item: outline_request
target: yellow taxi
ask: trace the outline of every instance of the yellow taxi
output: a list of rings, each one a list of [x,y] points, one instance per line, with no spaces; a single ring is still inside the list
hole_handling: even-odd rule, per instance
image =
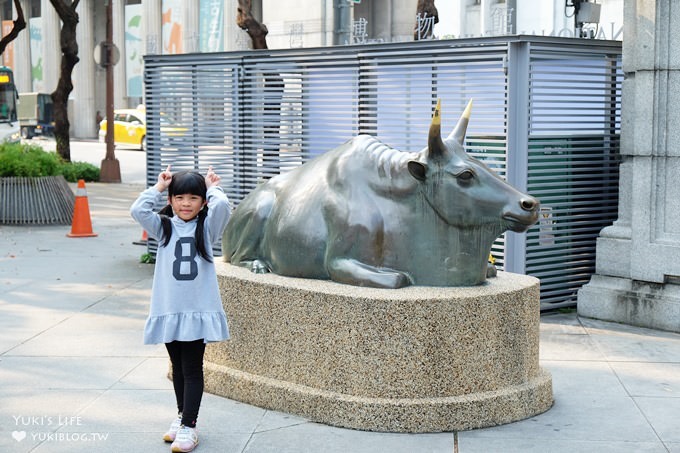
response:
[[[146,122],[145,111],[140,109],[120,109],[114,111],[114,145],[127,145],[139,147],[142,151],[146,149]],[[106,142],[107,126],[108,122],[105,117],[99,124],[99,130],[98,134],[100,142]]]
[[[146,146],[147,138],[145,109],[141,108],[135,109],[119,109],[114,111],[114,145],[128,145],[136,147],[142,150],[146,150]],[[171,118],[161,112],[161,137],[166,137],[173,142],[178,140],[186,134],[187,129],[182,127],[177,127],[171,119]],[[107,119],[105,118],[99,123],[99,130],[98,134],[100,142],[105,142],[107,130]]]

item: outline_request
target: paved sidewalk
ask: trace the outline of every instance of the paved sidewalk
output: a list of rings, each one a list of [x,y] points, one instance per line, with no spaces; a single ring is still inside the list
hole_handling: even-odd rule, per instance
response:
[[[169,452],[160,437],[174,416],[174,398],[170,381],[166,377],[168,363],[163,346],[143,346],[142,331],[147,312],[153,268],[138,261],[145,248],[133,244],[143,233],[128,215],[128,207],[143,186],[123,184],[87,184],[87,190],[95,238],[66,238],[70,226],[20,227],[0,225],[0,451],[52,453],[65,452]],[[543,314],[541,329],[541,365],[552,372],[555,402],[553,409],[530,419],[498,427],[457,433],[411,434],[376,433],[329,427],[287,414],[269,411],[209,394],[204,395],[199,422],[202,443],[195,451],[209,453],[261,453],[310,452],[354,453],[591,452],[680,452],[680,335],[579,318],[574,314]]]

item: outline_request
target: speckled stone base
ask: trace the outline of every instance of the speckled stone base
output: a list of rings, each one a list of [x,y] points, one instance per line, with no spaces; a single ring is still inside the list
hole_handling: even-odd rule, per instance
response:
[[[551,375],[539,367],[538,351],[539,321],[539,287],[536,278],[501,272],[484,286],[463,288],[415,287],[393,290],[354,287],[327,281],[289,278],[271,274],[259,275],[225,263],[216,263],[222,295],[232,337],[228,342],[208,345],[205,358],[206,391],[263,407],[296,414],[321,423],[366,430],[402,432],[433,432],[471,429],[517,421],[545,411],[553,405]]]

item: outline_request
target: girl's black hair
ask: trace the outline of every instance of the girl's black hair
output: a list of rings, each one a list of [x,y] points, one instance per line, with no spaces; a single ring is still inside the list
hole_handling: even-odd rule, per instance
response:
[[[197,172],[193,171],[181,171],[172,175],[172,179],[168,188],[168,196],[189,194],[199,196],[205,201],[207,197],[207,188],[204,177]],[[213,262],[206,250],[204,231],[204,225],[208,210],[207,204],[199,212],[197,218],[197,224],[195,234],[196,247],[199,255],[208,262]],[[172,232],[172,227],[170,218],[174,215],[172,210],[172,206],[169,204],[159,211],[163,233],[162,238],[162,247],[168,246]]]

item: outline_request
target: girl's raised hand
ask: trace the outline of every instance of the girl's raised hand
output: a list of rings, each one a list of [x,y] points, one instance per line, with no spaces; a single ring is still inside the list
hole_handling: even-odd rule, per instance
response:
[[[221,178],[215,173],[214,172],[212,166],[209,166],[208,169],[205,179],[206,185],[209,188],[214,186],[218,186]]]
[[[161,172],[158,177],[158,181],[155,187],[160,192],[165,191],[169,186],[172,179],[171,167],[172,166],[168,165],[165,171]]]

